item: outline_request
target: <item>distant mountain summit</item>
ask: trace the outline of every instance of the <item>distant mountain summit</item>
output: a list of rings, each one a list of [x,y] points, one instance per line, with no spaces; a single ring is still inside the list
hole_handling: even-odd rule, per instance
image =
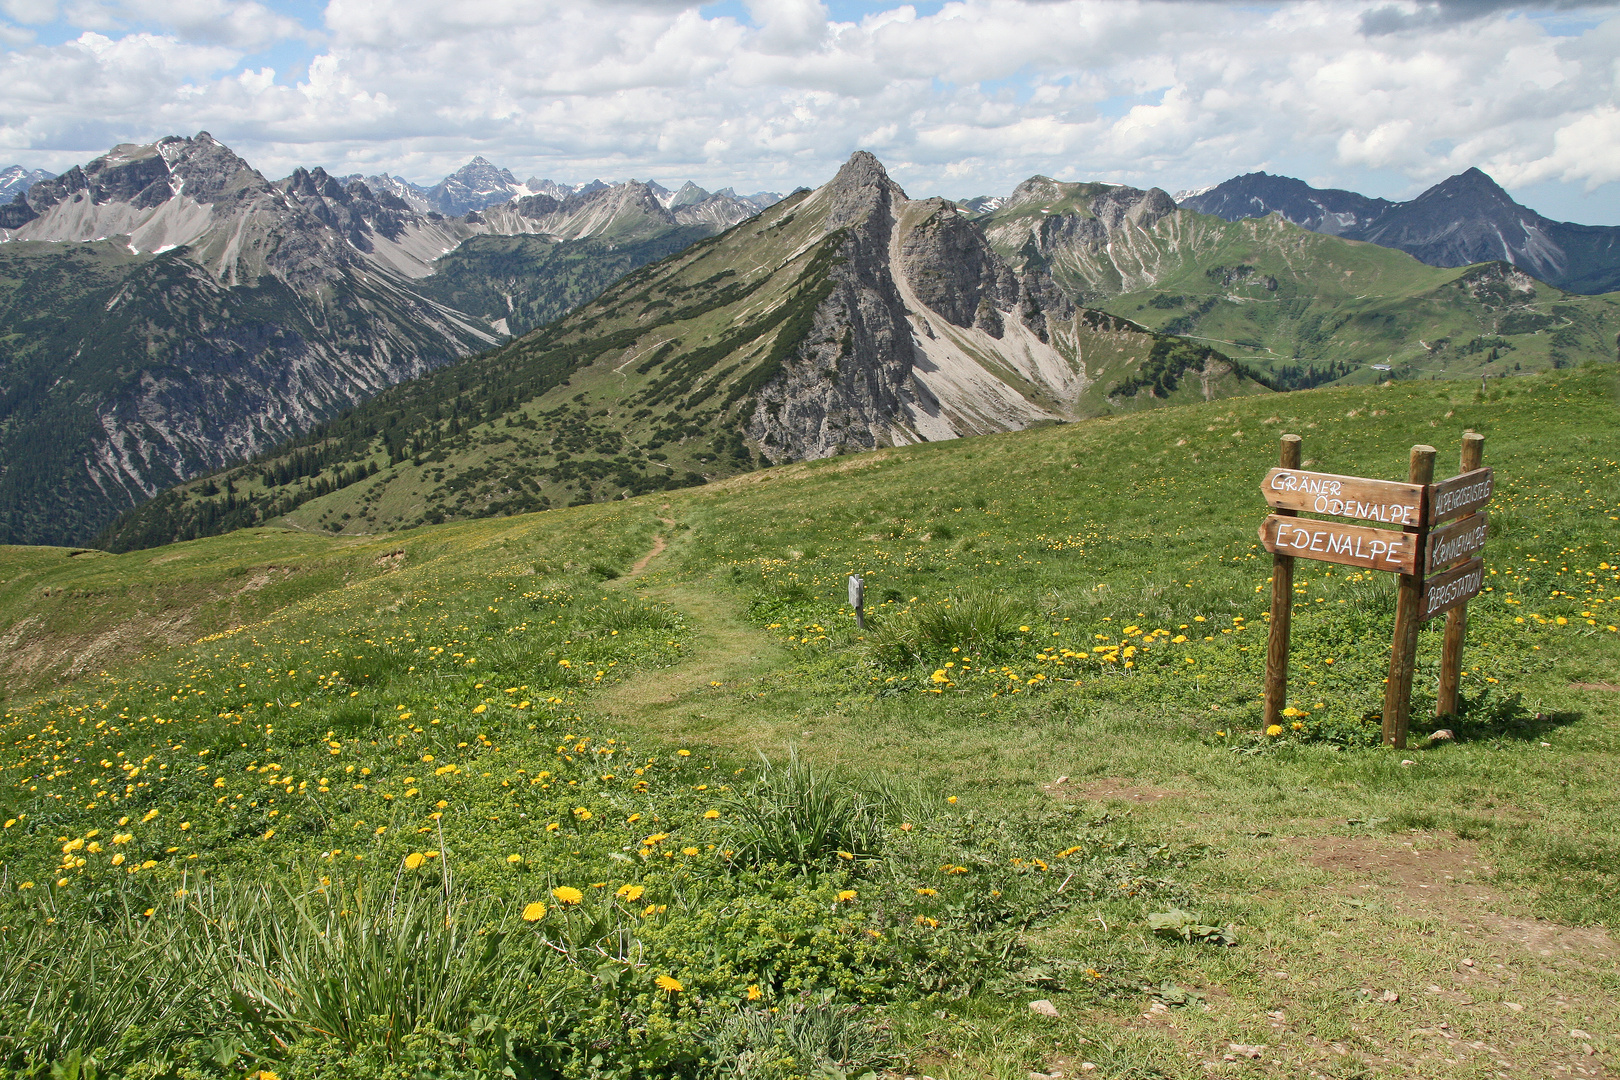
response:
[[[29,187],[41,181],[53,179],[56,175],[41,169],[28,170],[19,165],[12,165],[0,171],[0,202],[8,202],[27,191]]]
[[[1307,229],[1399,249],[1435,267],[1456,267],[1495,260],[1510,262],[1543,281],[1572,292],[1595,294],[1620,290],[1620,227],[1555,222],[1521,205],[1483,171],[1473,168],[1445,180],[1408,202],[1393,202],[1335,189],[1316,189],[1298,179],[1255,173],[1239,176],[1180,202],[1183,207],[1233,221],[1276,213]]]
[[[1396,204],[1340,189],[1317,189],[1297,179],[1257,172],[1232,179],[1211,188],[1177,197],[1181,206],[1232,221],[1280,213],[1289,220],[1312,230],[1333,235],[1347,235],[1370,225]]]

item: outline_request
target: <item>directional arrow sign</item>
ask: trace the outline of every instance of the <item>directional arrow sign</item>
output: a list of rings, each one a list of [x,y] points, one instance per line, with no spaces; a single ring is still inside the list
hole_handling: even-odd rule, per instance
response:
[[[1467,601],[1481,591],[1484,574],[1483,559],[1475,558],[1454,568],[1426,578],[1423,584],[1419,609],[1421,621],[1425,621]]]
[[[1426,571],[1432,572],[1464,558],[1478,554],[1485,547],[1487,524],[1487,514],[1478,513],[1434,529],[1430,532],[1426,550]]]
[[[1383,571],[1413,574],[1417,572],[1417,535],[1342,523],[1271,515],[1264,520],[1259,530],[1259,536],[1266,549],[1274,554],[1289,555]]]
[[[1492,496],[1494,487],[1494,476],[1491,468],[1480,468],[1430,486],[1430,526],[1470,512],[1488,503]]]
[[[1394,482],[1274,467],[1266,474],[1261,490],[1270,505],[1278,509],[1300,511],[1414,527],[1421,525],[1424,485]]]

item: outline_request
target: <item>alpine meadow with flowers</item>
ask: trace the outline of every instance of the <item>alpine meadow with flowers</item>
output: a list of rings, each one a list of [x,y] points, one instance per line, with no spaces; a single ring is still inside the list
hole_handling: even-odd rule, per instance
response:
[[[942,1077],[1300,1075],[1576,1075],[1616,1067],[1620,819],[1611,782],[1620,746],[1620,412],[1611,364],[1475,385],[1438,381],[1245,398],[795,464],[638,499],[358,538],[262,528],[129,554],[0,548],[0,1077],[270,1078],[404,1077]],[[1413,442],[1437,446],[1444,476],[1464,430],[1481,431],[1495,476],[1485,590],[1471,602],[1459,714],[1433,717],[1441,621],[1421,630],[1411,750],[1380,748],[1377,727],[1395,601],[1391,575],[1299,561],[1287,724],[1260,727],[1271,559],[1254,538],[1279,433],[1302,435],[1307,468],[1398,480]],[[866,579],[865,627],[844,602],[851,573]]]

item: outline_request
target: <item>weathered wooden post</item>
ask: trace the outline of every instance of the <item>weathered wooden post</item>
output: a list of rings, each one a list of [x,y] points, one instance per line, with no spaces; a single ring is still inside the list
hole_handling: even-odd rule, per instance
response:
[[[1286,707],[1286,692],[1288,674],[1294,556],[1278,553],[1273,554],[1272,582],[1263,706],[1263,727],[1281,723],[1282,710]],[[1279,444],[1279,468],[1294,470],[1300,467],[1302,441],[1299,435],[1283,434]],[[1297,511],[1289,509],[1278,509],[1277,516],[1297,517]]]
[[[859,575],[851,575],[848,580],[848,595],[849,601],[854,610],[856,624],[859,629],[865,629],[864,614],[864,578]]]
[[[1419,564],[1412,572],[1399,574],[1399,579],[1390,669],[1386,684],[1382,718],[1382,739],[1385,744],[1400,749],[1406,748],[1410,708],[1410,693],[1415,662],[1416,641],[1424,583],[1421,570],[1427,510],[1426,505],[1417,522],[1404,527],[1403,531],[1412,537]],[[1436,449],[1420,443],[1411,448],[1408,483],[1426,488],[1432,482]]]

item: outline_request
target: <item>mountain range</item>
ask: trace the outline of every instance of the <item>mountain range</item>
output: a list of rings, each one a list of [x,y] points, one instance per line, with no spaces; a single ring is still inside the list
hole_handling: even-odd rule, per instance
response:
[[[1578,296],[1547,285],[1505,260],[1458,268],[1433,268],[1398,250],[1308,230],[1276,214],[1228,221],[1179,205],[1164,191],[1103,184],[1074,184],[1035,176],[976,220],[998,252],[1015,265],[1045,265],[1070,296],[1166,333],[1189,335],[1244,361],[1281,388],[1301,388],[1326,382],[1490,374],[1570,365],[1589,358],[1614,359],[1620,322],[1620,296]],[[1341,202],[1331,213],[1351,213]]]
[[[586,196],[613,186],[596,179],[571,186],[535,176],[520,183],[513,173],[478,155],[467,164],[428,188],[385,174],[366,176],[356,173],[338,179],[340,186],[358,180],[376,192],[387,192],[421,213],[434,212],[449,216],[459,216],[539,194],[561,203],[574,196]],[[662,208],[673,211],[711,201],[720,216],[729,216],[732,205],[741,204],[757,212],[782,198],[779,193],[762,191],[745,197],[728,187],[712,193],[689,181],[673,191],[651,180],[646,185]]]
[[[456,216],[418,210],[386,188],[301,168],[271,183],[224,145],[204,133],[121,147],[57,177],[35,178],[0,215],[0,542],[84,541],[119,513],[179,481],[260,454],[385,389],[557,317],[632,270],[756,213],[752,204],[714,193],[668,210],[645,183],[598,184],[560,198],[538,192]]]
[[[304,528],[363,532],[607,499],[699,483],[758,467],[891,445],[994,432],[1174,401],[1271,392],[1219,352],[1074,303],[1039,263],[1016,268],[996,253],[980,228],[944,199],[911,200],[874,157],[861,151],[821,188],[796,193],[748,221],[623,278],[590,304],[503,347],[385,392],[339,420],[327,422],[287,453],[175,489],[125,517],[102,542],[114,548],[136,547],[285,517]]]
[[[1506,373],[1615,357],[1620,297],[1565,293],[1504,260],[1439,269],[1398,250],[1332,233],[1390,224],[1400,206],[1340,193],[1290,207],[1307,221],[1201,212],[1161,190],[1033,177],[1008,195],[959,202],[910,198],[869,154],[856,154],[828,184],[779,199],[633,181],[568,186],[513,175],[479,158],[428,190],[386,176],[336,178],[315,167],[272,183],[207,134],[124,147],[57,177],[38,178],[0,213],[0,542],[85,542],[122,512],[106,543],[134,546],[284,518],[302,527],[354,532],[608,498],[880,445],[985,433],[1183,400],[1360,381]],[[1473,213],[1463,196],[1431,204]]]
[[[1481,170],[1472,168],[1435,185],[1410,201],[1394,202],[1336,189],[1316,189],[1296,179],[1258,172],[1236,177],[1204,192],[1185,198],[1180,205],[1230,221],[1264,217],[1273,213],[1307,229],[1405,251],[1431,266],[1456,267],[1496,260],[1509,262],[1541,281],[1575,293],[1596,294],[1620,290],[1620,226],[1592,226],[1553,221],[1521,205]]]

